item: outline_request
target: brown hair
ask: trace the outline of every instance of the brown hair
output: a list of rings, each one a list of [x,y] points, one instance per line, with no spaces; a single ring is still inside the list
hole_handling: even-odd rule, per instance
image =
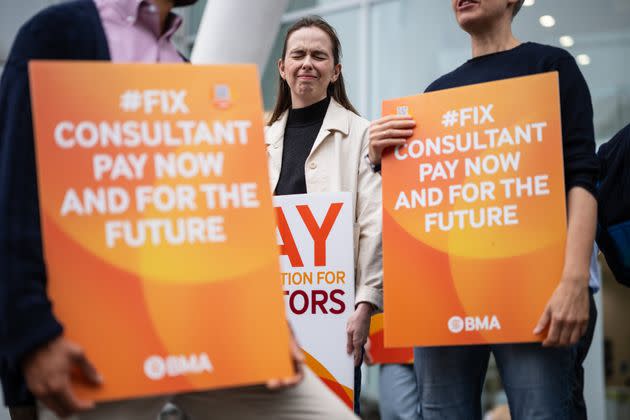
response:
[[[332,51],[335,65],[339,64],[341,56],[341,45],[338,37],[333,27],[319,16],[309,16],[300,19],[288,29],[285,37],[281,59],[284,60],[287,50],[287,41],[292,33],[302,28],[311,27],[315,27],[320,29],[328,35],[332,44]],[[283,112],[291,107],[291,96],[289,87],[286,81],[279,75],[278,78],[278,90],[276,103],[271,117],[269,120],[268,125],[272,124],[279,119]],[[340,72],[338,79],[334,82],[329,84],[327,89],[327,93],[345,108],[359,115],[351,103],[346,93],[343,76]]]

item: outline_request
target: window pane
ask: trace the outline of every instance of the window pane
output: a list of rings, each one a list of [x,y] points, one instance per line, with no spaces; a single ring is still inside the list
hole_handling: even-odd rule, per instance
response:
[[[281,26],[273,46],[262,76],[262,88],[264,109],[267,111],[272,111],[275,103],[278,86],[278,77],[277,60],[281,57],[284,38],[288,29],[292,23],[288,23]]]
[[[450,3],[445,1],[436,2],[392,1],[373,6],[371,11],[370,56],[370,117],[375,118],[381,116],[381,103],[385,99],[421,93],[433,80],[456,67],[469,57],[469,42],[465,33],[458,29],[451,14]]]
[[[315,7],[322,5],[331,4],[339,2],[335,0],[291,0],[288,6],[287,11],[294,11],[303,9],[307,9]]]

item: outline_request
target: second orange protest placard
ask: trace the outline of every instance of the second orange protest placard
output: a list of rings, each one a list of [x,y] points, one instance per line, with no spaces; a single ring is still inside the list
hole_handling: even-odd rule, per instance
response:
[[[36,141],[41,216],[50,292],[56,314],[65,327],[65,336],[80,344],[104,377],[104,385],[96,389],[76,384],[79,395],[104,400],[259,383],[292,374],[288,348],[288,333],[279,270],[274,221],[263,140],[262,109],[255,66],[123,65],[68,62],[33,62],[30,67]]]
[[[561,128],[557,72],[446,90],[383,102],[383,114],[410,114],[418,125],[406,145],[391,151],[383,160],[385,343],[386,347],[453,345],[536,341],[541,339],[532,332],[561,276],[566,232],[566,221]]]
[[[384,339],[385,335],[384,326],[384,317],[383,312],[372,316],[370,325],[369,346],[366,344],[366,352],[369,356],[371,363],[376,364],[410,364],[414,362],[413,347],[385,347]]]

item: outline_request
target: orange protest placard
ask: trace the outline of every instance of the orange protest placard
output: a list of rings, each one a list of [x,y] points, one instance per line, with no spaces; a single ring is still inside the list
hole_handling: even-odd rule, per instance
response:
[[[30,62],[42,226],[49,281],[49,293],[68,338],[80,344],[103,375],[105,385],[95,390],[76,383],[78,395],[104,400],[250,384],[292,374],[288,350],[288,338],[275,235],[275,223],[267,174],[258,79],[255,66],[208,66],[117,64],[62,62]],[[265,343],[265,352],[260,351],[259,343]]]
[[[468,86],[383,102],[383,115],[409,113],[418,125],[405,145],[389,152],[383,161],[384,253],[385,347],[451,345],[540,341],[532,332],[560,278],[564,259],[566,223],[561,127],[557,72]]]
[[[369,353],[372,364],[409,364],[414,362],[413,348],[409,347],[385,347],[384,339],[385,335],[384,326],[384,317],[383,313],[379,313],[371,317],[369,340],[369,346],[366,346],[366,352]]]

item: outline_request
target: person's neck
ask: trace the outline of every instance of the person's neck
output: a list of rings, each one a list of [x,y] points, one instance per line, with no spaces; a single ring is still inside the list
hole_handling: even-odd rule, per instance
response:
[[[322,97],[303,98],[292,96],[291,107],[293,109],[298,109],[305,108],[309,106],[319,102],[323,100],[328,96],[325,93]]]
[[[159,13],[160,25],[160,33],[164,33],[166,29],[166,25],[168,17],[174,5],[173,0],[152,0],[155,5],[158,9]]]
[[[479,33],[471,33],[472,51],[473,58],[512,49],[518,46],[521,42],[513,36],[510,25],[501,24]]]

